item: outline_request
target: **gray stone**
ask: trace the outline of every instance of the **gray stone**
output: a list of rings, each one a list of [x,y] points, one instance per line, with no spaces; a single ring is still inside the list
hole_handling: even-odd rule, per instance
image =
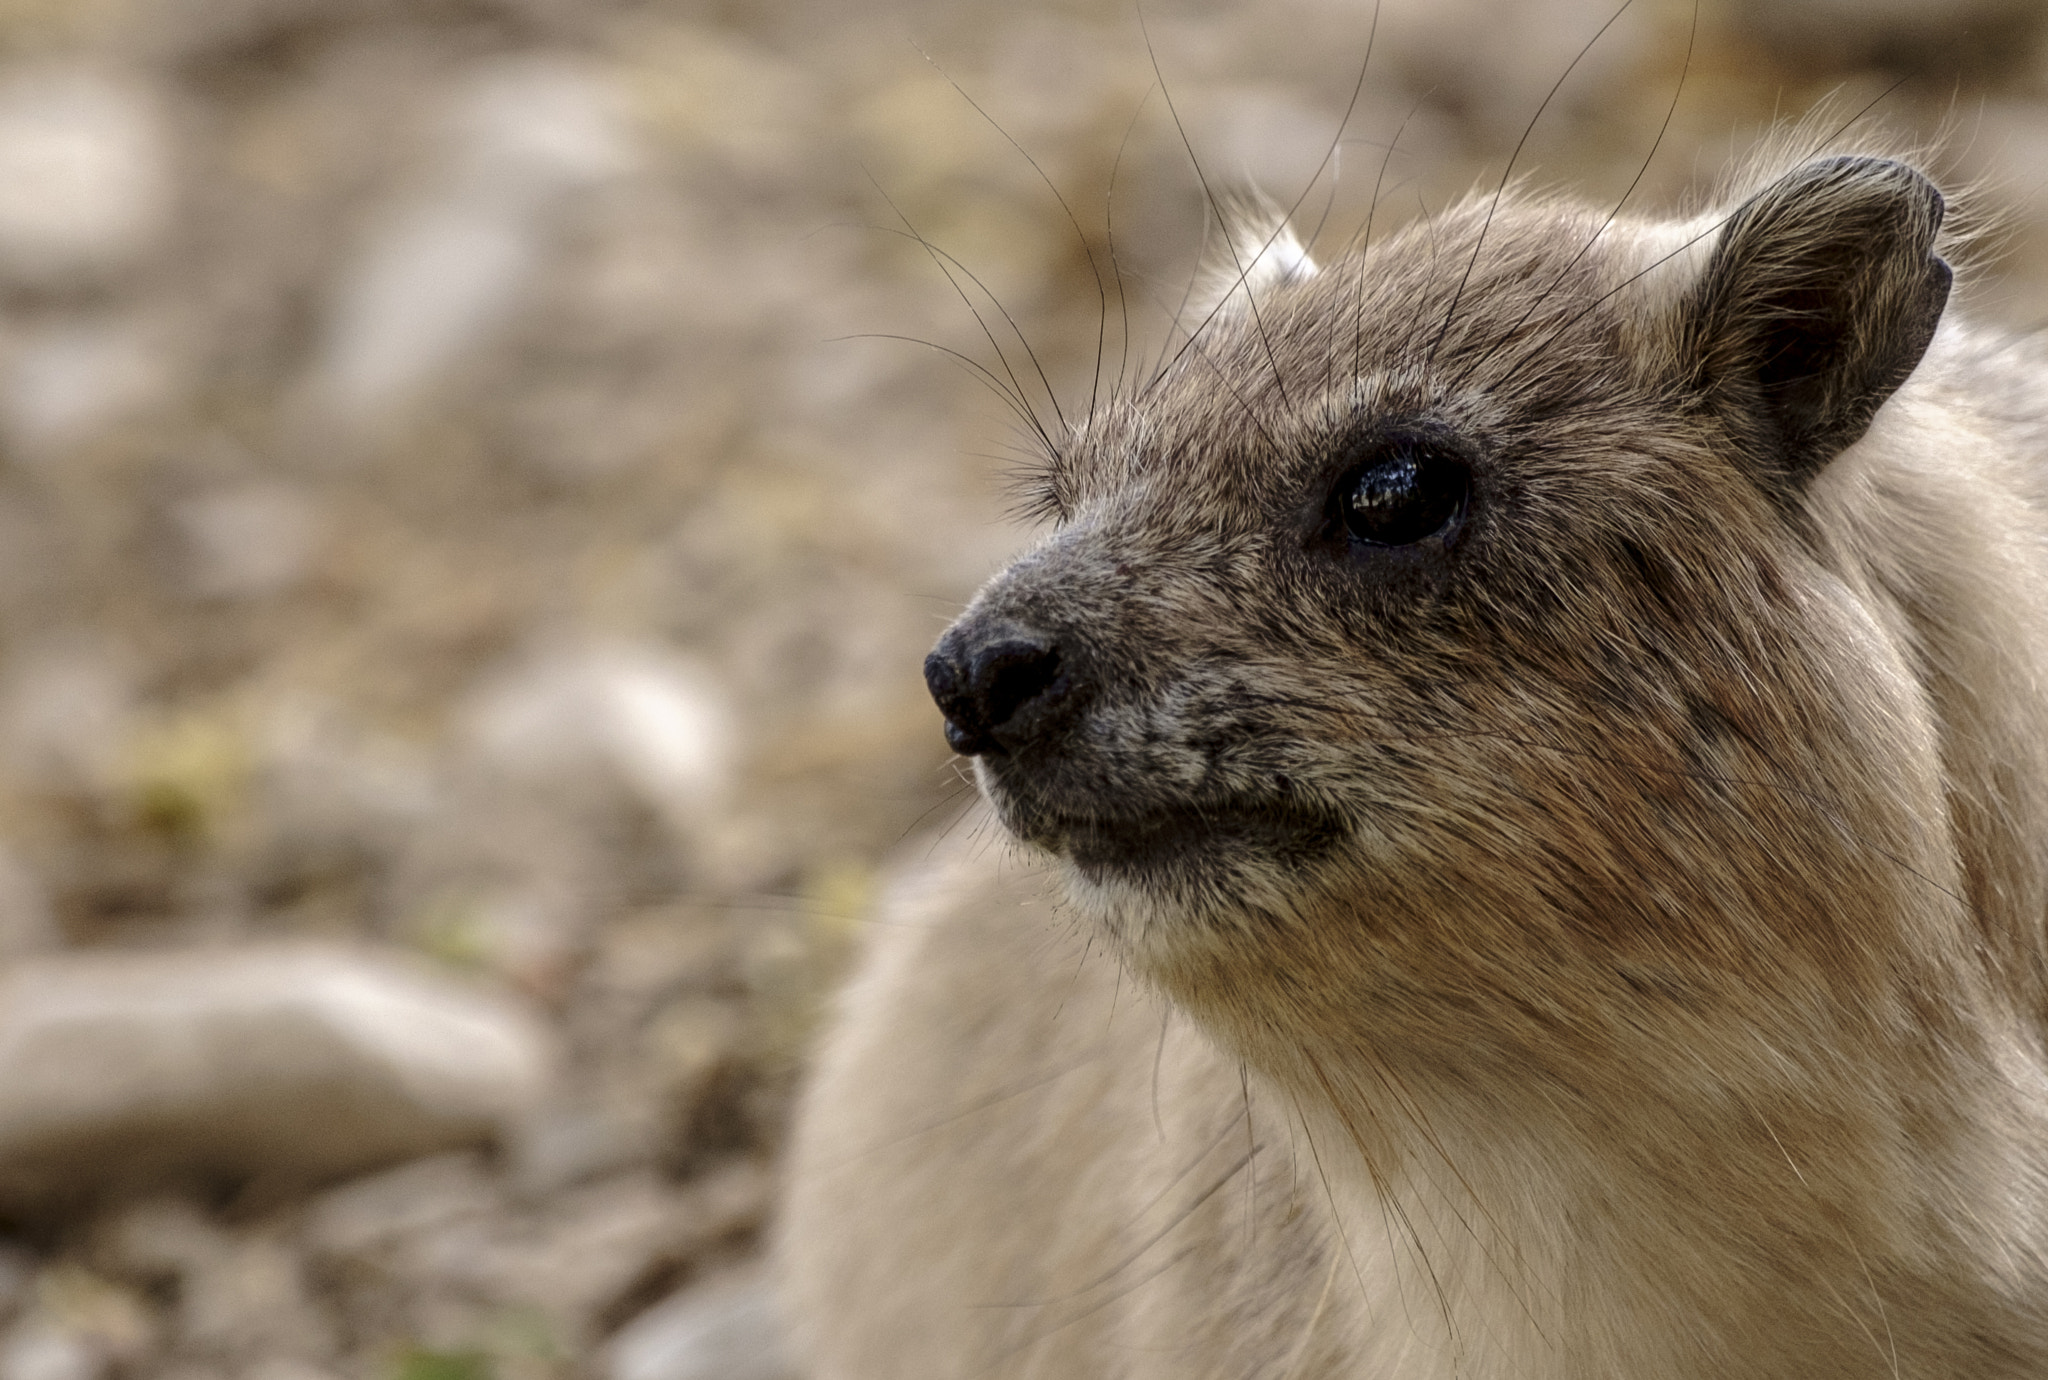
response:
[[[508,780],[550,790],[595,777],[611,779],[683,830],[695,825],[727,789],[736,729],[713,671],[650,642],[620,641],[543,649],[497,672],[478,690],[465,714],[467,735],[480,761]]]
[[[160,1198],[129,1204],[102,1224],[98,1233],[101,1257],[113,1273],[151,1287],[174,1286],[176,1339],[182,1347],[213,1355],[236,1355],[264,1349],[277,1354],[324,1355],[333,1350],[332,1328],[311,1299],[298,1254],[276,1232],[260,1229],[226,1230],[183,1198]]]
[[[612,1341],[605,1373],[609,1380],[797,1380],[798,1373],[789,1351],[784,1318],[771,1280],[763,1272],[747,1271],[681,1292],[632,1320]]]
[[[329,1190],[309,1205],[304,1230],[307,1243],[320,1256],[344,1260],[369,1260],[398,1248],[419,1233],[444,1233],[464,1222],[497,1216],[505,1206],[502,1192],[477,1155],[465,1152],[430,1156]]]
[[[376,424],[403,410],[456,362],[487,340],[524,301],[555,243],[557,214],[567,200],[627,171],[633,160],[629,130],[620,116],[617,93],[589,70],[568,58],[531,56],[483,66],[456,85],[443,112],[439,155],[417,191],[390,204],[339,281],[316,360],[311,389],[330,423]]]
[[[320,515],[307,495],[290,485],[259,481],[226,487],[186,499],[173,506],[172,517],[186,548],[188,589],[202,598],[241,598],[285,592],[300,581],[316,551],[321,533]]]
[[[14,332],[0,372],[0,414],[12,452],[36,464],[52,461],[83,440],[168,398],[176,383],[175,345],[160,325],[130,313],[69,315]]]
[[[0,1380],[97,1380],[108,1373],[111,1361],[91,1341],[74,1333],[43,1324],[32,1324],[19,1329],[0,1344]]]
[[[80,66],[19,66],[0,75],[0,277],[27,285],[68,287],[97,280],[131,265],[160,240],[170,211],[169,137],[157,104],[136,82]]]
[[[0,1380],[95,1380],[114,1372],[124,1373],[145,1358],[160,1354],[162,1338],[159,1318],[139,1295],[74,1263],[46,1268],[36,1280],[35,1303],[0,1342]]]
[[[439,1149],[486,1141],[528,1113],[545,1091],[551,1062],[547,1039],[532,1017],[507,1000],[366,952],[309,946],[278,946],[219,952],[58,954],[22,961],[0,976],[0,1203],[26,1212],[83,1196],[196,1173],[290,1182],[319,1180]]]

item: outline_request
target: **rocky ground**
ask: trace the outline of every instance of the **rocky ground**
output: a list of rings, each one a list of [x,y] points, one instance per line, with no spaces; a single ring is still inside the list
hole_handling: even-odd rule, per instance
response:
[[[1383,218],[1416,215],[1492,177],[1559,75],[1613,11],[1605,0],[1387,0],[1376,34],[1361,0],[1157,1],[1136,10],[1079,3],[580,0],[0,0],[0,1223],[0,1380],[787,1378],[754,1262],[774,1202],[774,1158],[805,1044],[877,887],[963,799],[917,673],[926,644],[1024,530],[1005,519],[1001,478],[1019,429],[945,350],[961,350],[1053,410],[1008,318],[1025,330],[1055,394],[1084,398],[1096,369],[1157,349],[1204,217],[1153,63],[1206,169],[1292,199],[1335,149],[1297,219],[1340,241],[1380,186]],[[1702,2],[1637,0],[1573,68],[1521,155],[1532,175],[1619,198],[1684,89],[1633,203],[1670,205],[1780,116],[1822,100],[1946,142],[1943,164],[2004,218],[1969,294],[1978,311],[2021,324],[2048,310],[2048,59],[2031,0]],[[1088,271],[1111,263],[1108,211],[1132,320]],[[1332,143],[1371,35],[1372,72],[1343,141]]]

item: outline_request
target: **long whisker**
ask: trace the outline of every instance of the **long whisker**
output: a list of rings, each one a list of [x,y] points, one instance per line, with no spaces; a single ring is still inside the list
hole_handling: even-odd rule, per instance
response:
[[[1503,344],[1517,337],[1521,329],[1609,229],[1640,184],[1656,157],[1672,122],[1690,70],[1697,36],[1700,0],[1694,0],[1691,22],[1685,54],[1680,73],[1671,101],[1651,147],[1629,184],[1601,224],[1507,330],[1500,336]],[[1476,359],[1459,379],[1459,386],[1468,380],[1481,361]]]
[[[874,176],[862,168],[870,183],[901,221],[909,237],[923,248],[970,312],[988,340],[1019,399],[1026,399],[1026,394],[995,335],[955,276],[955,269],[948,265],[949,257],[921,233]],[[1059,417],[1058,403],[1045,373],[1029,343],[1008,311],[992,293],[988,293],[989,299],[1021,343]],[[1056,452],[1058,448],[1034,410],[1027,405],[1031,426],[1044,442],[1049,452]],[[987,288],[970,274],[966,275],[987,293]],[[1065,426],[1063,415],[1060,419],[1063,430]]]
[[[1354,252],[1358,268],[1355,286],[1354,311],[1353,372],[1354,388],[1363,371],[1363,326],[1367,256],[1371,245],[1372,233],[1386,175],[1400,138],[1423,104],[1419,98],[1403,119],[1386,147],[1376,177],[1359,244]]]
[[[1105,198],[1105,229],[1107,250],[1117,288],[1122,321],[1120,358],[1115,390],[1121,393],[1127,381],[1131,352],[1131,333],[1128,292],[1125,286],[1116,248],[1114,229],[1114,197],[1117,180],[1128,144],[1152,92],[1149,86],[1133,113],[1120,140],[1110,170]]]
[[[1573,71],[1605,34],[1633,4],[1635,0],[1624,0],[1622,4],[1587,42],[1559,76],[1529,121],[1509,158],[1493,195],[1471,253],[1440,328],[1425,359],[1425,367],[1432,364],[1455,318],[1464,293],[1518,159],[1542,116]]]
[[[1069,203],[1056,185],[1029,151],[997,121],[922,47],[918,47],[919,53],[965,102],[1021,156],[1055,199],[1068,221],[1088,263],[1098,298],[1098,334],[1096,362],[1088,412],[1090,418],[1095,415],[1101,380],[1101,369],[1108,316],[1106,287],[1090,243]],[[1057,412],[1059,406],[1055,397],[1054,405]]]
[[[1157,52],[1145,20],[1143,6],[1139,4],[1136,9],[1154,73],[1180,139],[1195,173],[1212,216],[1221,224],[1226,218],[1197,155],[1159,66]],[[1238,274],[1238,283],[1245,290],[1256,330],[1283,403],[1289,403],[1285,381],[1277,362],[1255,294],[1251,291],[1247,277],[1250,266],[1244,262],[1227,228],[1223,238]],[[1199,334],[1199,330],[1190,337],[1190,345]]]
[[[1602,294],[1530,347],[1493,386],[1497,390],[1507,387],[1523,368],[1542,358],[1551,345],[1575,325],[1616,295],[1725,227],[1740,208],[1739,207],[1716,220],[1681,244]],[[1904,84],[1907,78],[1900,77],[1823,139],[1817,141],[1809,155],[1827,146],[1860,121]]]

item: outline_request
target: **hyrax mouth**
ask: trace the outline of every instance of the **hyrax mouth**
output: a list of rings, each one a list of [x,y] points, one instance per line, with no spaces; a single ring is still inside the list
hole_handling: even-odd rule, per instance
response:
[[[1100,705],[1084,654],[1015,620],[968,617],[947,634],[925,663],[927,681],[946,718],[946,737],[957,751],[977,759],[980,784],[1006,826],[1020,840],[1064,857],[1091,880],[1165,883],[1226,873],[1250,864],[1266,867],[1308,863],[1332,851],[1349,831],[1337,814],[1301,802],[1286,781],[1227,787],[1177,785],[1098,731],[1091,718]]]
[[[1252,799],[1198,805],[1180,804],[1122,813],[1086,813],[1033,809],[999,788],[991,792],[1006,823],[1020,838],[1067,858],[1090,880],[1161,881],[1252,864],[1288,866],[1310,863],[1336,849],[1347,832],[1337,817],[1274,800]]]

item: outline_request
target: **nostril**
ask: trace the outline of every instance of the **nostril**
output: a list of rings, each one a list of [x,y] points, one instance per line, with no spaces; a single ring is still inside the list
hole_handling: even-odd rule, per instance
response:
[[[967,688],[963,674],[957,663],[940,648],[930,653],[924,661],[923,670],[928,689],[934,701],[949,718],[957,716],[956,711],[966,708]]]
[[[973,658],[971,671],[974,695],[981,709],[983,725],[992,730],[1008,725],[1026,707],[1042,700],[1049,702],[1059,696],[1061,659],[1057,647],[1035,641],[1009,640],[982,649]]]
[[[944,716],[946,741],[956,751],[970,756],[995,750],[998,746],[988,733],[981,709],[977,705],[965,672],[957,660],[948,653],[948,644],[944,642],[925,659],[923,670],[929,692]]]
[[[932,697],[944,715],[946,738],[955,751],[966,755],[1003,754],[1054,731],[1065,717],[1054,708],[1078,703],[1071,669],[1056,642],[1012,625],[978,629],[970,622],[953,628],[926,659],[923,672]]]

